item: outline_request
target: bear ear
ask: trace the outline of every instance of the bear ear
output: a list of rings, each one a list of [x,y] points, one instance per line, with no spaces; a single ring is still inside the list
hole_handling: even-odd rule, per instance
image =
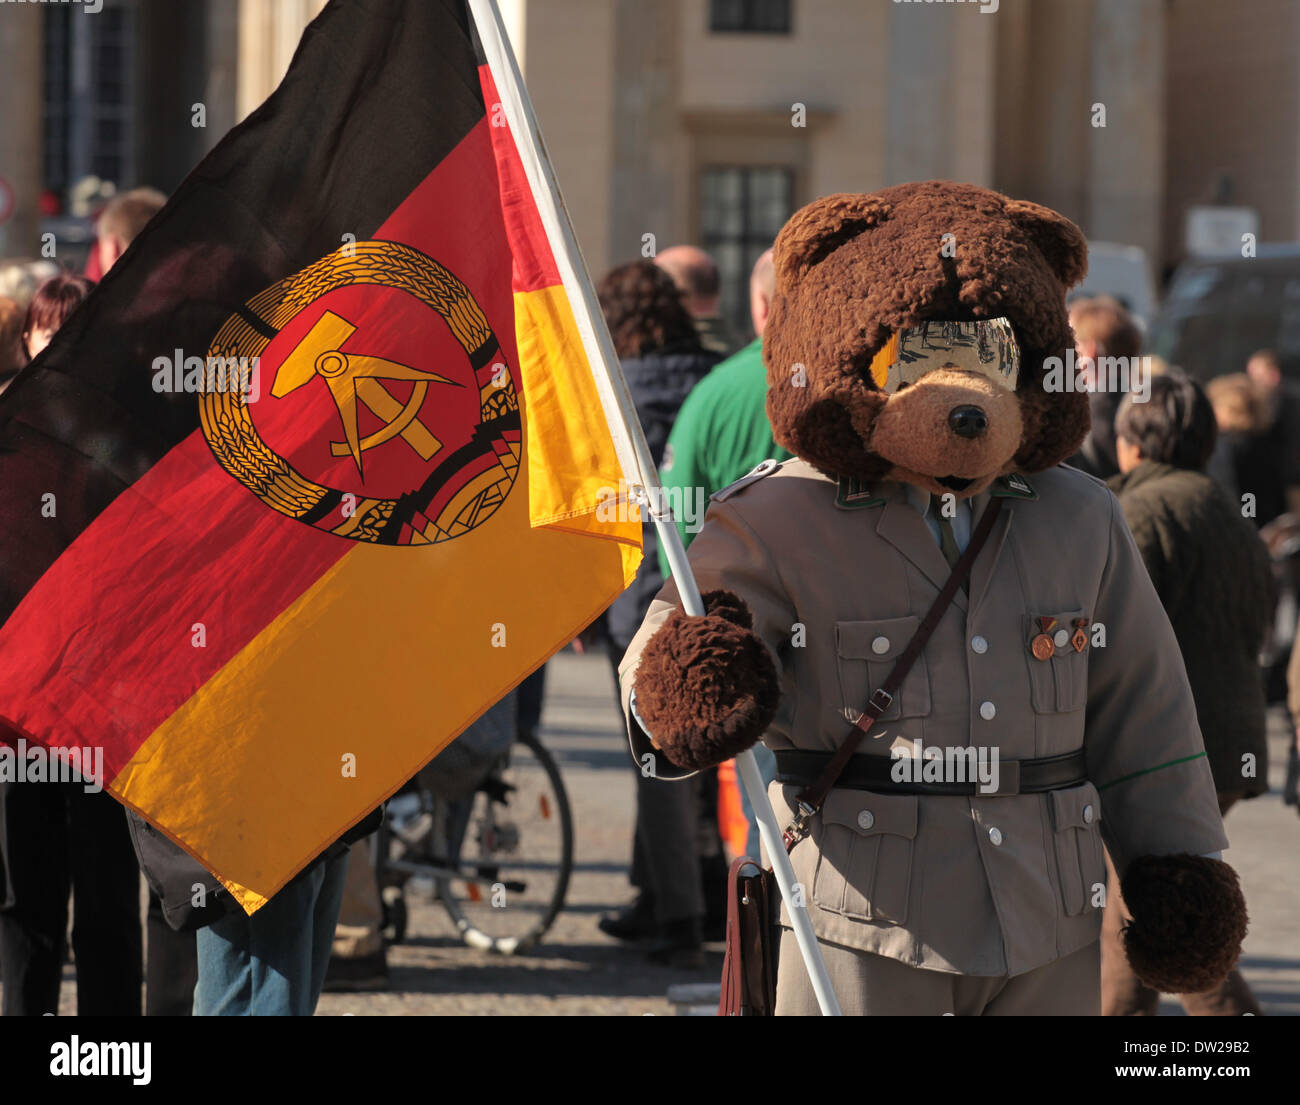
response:
[[[1087,246],[1085,236],[1073,222],[1049,208],[1029,201],[1009,200],[1004,206],[1004,213],[1011,221],[1031,238],[1067,290],[1083,279],[1087,271]]]
[[[779,286],[798,278],[839,247],[864,231],[882,223],[889,217],[891,206],[868,194],[838,193],[820,199],[802,208],[793,215],[778,234],[773,247],[773,260]]]

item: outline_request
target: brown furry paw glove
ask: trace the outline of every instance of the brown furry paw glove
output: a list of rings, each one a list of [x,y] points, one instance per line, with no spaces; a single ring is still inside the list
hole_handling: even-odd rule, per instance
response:
[[[1124,929],[1124,944],[1132,969],[1145,984],[1163,993],[1200,993],[1218,986],[1237,963],[1248,922],[1245,901],[1235,871],[1223,861],[1190,855],[1142,856],[1131,863],[1122,880],[1121,891],[1134,921]]]
[[[754,745],[770,724],[780,696],[775,666],[764,644],[751,632],[752,618],[742,599],[721,589],[703,594],[706,616],[690,617],[680,610],[673,612],[645,646],[637,670],[635,686],[637,710],[654,741],[674,764],[692,771],[715,765]]]

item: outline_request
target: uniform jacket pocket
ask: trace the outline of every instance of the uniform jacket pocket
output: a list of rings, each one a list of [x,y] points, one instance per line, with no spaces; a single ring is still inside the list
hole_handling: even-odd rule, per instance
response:
[[[1103,846],[1100,832],[1101,808],[1097,790],[1091,782],[1081,786],[1049,792],[1055,850],[1062,902],[1066,916],[1080,915],[1090,907],[1097,885],[1104,886],[1107,879]]]
[[[914,839],[917,831],[918,795],[885,795],[859,791],[833,790],[822,807],[818,863],[813,882],[813,901],[823,909],[855,919],[903,923],[907,918]]]
[[[875,690],[882,685],[919,627],[920,619],[914,615],[901,618],[864,621],[840,621],[835,624],[843,717],[851,724],[856,721]],[[931,710],[931,689],[924,652],[915,661],[889,707],[881,716],[881,720],[927,716]]]
[[[1026,661],[1030,668],[1032,702],[1037,713],[1058,713],[1079,710],[1086,706],[1090,628],[1087,613],[1081,609],[1054,613],[1028,615],[1025,619],[1025,639]],[[1081,621],[1083,636],[1075,638]],[[1075,647],[1076,640],[1083,645],[1080,650]]]

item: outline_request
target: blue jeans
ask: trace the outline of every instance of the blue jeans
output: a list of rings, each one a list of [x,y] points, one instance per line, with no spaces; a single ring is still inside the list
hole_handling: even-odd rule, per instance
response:
[[[237,908],[197,933],[198,983],[194,990],[194,1016],[310,1016],[314,1012],[330,957],[334,932],[341,906],[348,859],[346,850],[341,856],[315,865],[281,890],[250,918]]]
[[[760,839],[757,819],[744,786],[739,786],[743,812],[749,823],[746,850],[747,855],[756,859],[760,856]],[[769,786],[776,775],[777,768],[774,753],[760,742],[752,747],[760,774],[765,786]]]

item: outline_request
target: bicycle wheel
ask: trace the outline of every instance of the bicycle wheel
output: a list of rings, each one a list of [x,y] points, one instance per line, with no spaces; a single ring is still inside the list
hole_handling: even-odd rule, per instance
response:
[[[571,810],[561,776],[553,757],[531,734],[514,744],[500,766],[479,787],[464,808],[462,836],[458,852],[458,877],[437,880],[438,893],[467,945],[508,954],[524,951],[538,942],[562,909],[572,868],[573,835]]]
[[[381,930],[392,945],[404,942],[409,919],[404,887],[413,873],[423,873],[422,867],[411,865],[412,857],[418,860],[422,858],[411,846],[412,839],[418,841],[433,818],[427,807],[432,803],[419,793],[402,792],[387,803],[381,823],[369,843],[369,854],[380,893],[381,917]]]

